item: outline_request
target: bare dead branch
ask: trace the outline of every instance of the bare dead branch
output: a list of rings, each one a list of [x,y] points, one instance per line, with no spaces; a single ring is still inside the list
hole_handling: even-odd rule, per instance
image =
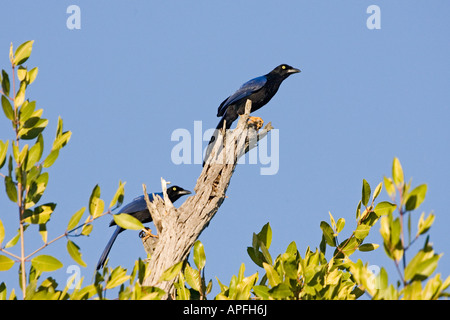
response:
[[[206,162],[194,188],[195,194],[187,199],[177,210],[167,197],[165,180],[161,179],[164,199],[156,196],[151,203],[146,195],[147,204],[160,238],[156,240],[149,238],[143,242],[146,250],[151,256],[149,260],[150,275],[143,282],[143,286],[155,286],[164,290],[167,294],[165,298],[171,299],[174,293],[173,283],[175,279],[171,281],[160,281],[161,276],[165,270],[177,263],[186,259],[194,243],[212,219],[225,199],[225,195],[239,158],[256,146],[258,141],[266,136],[273,127],[269,124],[262,130],[258,132],[247,122],[251,108],[251,101],[247,100],[245,114],[241,116],[235,129],[219,135],[211,152],[210,157]],[[254,130],[254,138],[249,138],[249,130]],[[143,195],[147,194],[145,186]]]

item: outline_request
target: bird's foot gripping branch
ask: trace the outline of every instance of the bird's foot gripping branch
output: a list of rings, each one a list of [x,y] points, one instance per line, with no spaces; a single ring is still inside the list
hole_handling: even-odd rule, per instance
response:
[[[260,117],[250,117],[251,108],[252,104],[251,100],[247,100],[245,108],[245,114],[241,115],[236,129],[232,130],[224,128],[216,130],[211,145],[206,153],[204,166],[214,167],[216,165],[220,166],[224,164],[232,165],[236,165],[241,157],[252,149],[256,147],[258,142],[268,134],[273,128],[270,121],[260,132],[264,122]]]
[[[252,127],[252,123],[247,122],[251,108],[251,101],[247,100],[245,112],[240,118],[236,128],[217,139],[208,159],[221,159],[225,161],[207,161],[197,181],[195,188],[195,195],[190,196],[177,210],[168,199],[166,182],[162,179],[163,198],[157,197],[151,202],[147,200],[147,205],[159,235],[159,240],[150,238],[143,241],[147,252],[151,255],[149,262],[150,274],[144,281],[143,286],[156,286],[163,290],[169,295],[173,293],[174,278],[168,281],[161,281],[161,277],[166,270],[178,263],[182,263],[187,257],[190,250],[201,233],[207,226],[225,199],[225,194],[236,166],[240,157],[254,148],[259,140],[265,137],[272,128],[270,123],[257,133]],[[253,131],[254,137],[248,140],[248,131]],[[147,193],[144,185],[144,195]]]

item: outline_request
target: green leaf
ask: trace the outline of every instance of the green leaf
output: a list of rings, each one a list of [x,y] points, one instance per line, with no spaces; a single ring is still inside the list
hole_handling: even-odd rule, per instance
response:
[[[14,62],[14,57],[13,48],[13,44],[11,41],[10,45],[9,58],[12,65]]]
[[[367,244],[363,244],[360,246],[358,248],[359,251],[366,252],[376,250],[379,246],[378,244],[370,243],[365,243]]]
[[[334,232],[330,225],[326,222],[321,220],[320,227],[321,228],[326,241],[329,246],[335,247],[336,245],[336,238],[334,234]]]
[[[9,100],[6,96],[2,95],[1,100],[3,110],[5,115],[9,120],[14,121],[14,111],[11,104],[10,104]]]
[[[335,220],[330,211],[329,212],[330,220],[332,229],[335,230],[336,228],[336,224]]]
[[[16,203],[17,201],[17,191],[15,183],[13,182],[11,177],[9,176],[7,176],[4,178],[5,182],[5,186],[8,197],[12,202]]]
[[[414,280],[412,279],[418,278],[418,280],[422,280],[427,278],[433,273],[436,268],[438,264],[438,260],[440,259],[441,255],[433,254],[433,252],[427,252],[420,250],[412,260],[408,264],[405,269],[405,281]]]
[[[407,196],[407,198],[405,208],[407,211],[411,211],[417,209],[424,200],[426,195],[427,190],[427,186],[426,184],[422,184],[417,187],[410,192]]]
[[[20,234],[18,232],[10,241],[9,240],[5,246],[5,248],[9,248],[15,246],[20,238]]]
[[[388,178],[384,176],[384,183],[386,190],[388,194],[391,198],[395,197],[396,193],[396,191],[395,187],[391,178]]]
[[[374,210],[377,215],[380,216],[391,214],[396,209],[396,205],[386,201],[382,201],[384,202],[381,202],[376,205]]]
[[[41,134],[40,133],[35,144],[31,147],[29,151],[28,160],[26,166],[26,171],[30,171],[32,167],[36,165],[37,162],[41,159],[43,152],[44,147],[44,143],[43,138]]]
[[[69,231],[75,228],[78,224],[81,219],[83,214],[84,214],[86,208],[84,207],[83,207],[74,214],[72,216],[67,226],[67,230]]]
[[[361,200],[359,200],[356,211],[356,220],[359,221],[361,214],[361,202],[362,204]]]
[[[402,167],[398,158],[395,157],[393,161],[392,170],[392,175],[393,181],[398,187],[404,184],[404,176]]]
[[[294,280],[298,278],[298,261],[296,257],[296,255],[290,255],[286,253],[281,256],[281,259],[276,259],[281,262],[282,268],[283,274],[284,272],[285,279],[289,278]]]
[[[122,284],[130,278],[130,276],[126,275],[126,271],[127,270],[123,269],[120,265],[113,270],[107,283],[105,287],[107,289],[111,289],[116,287]]]
[[[6,271],[10,269],[14,264],[15,263],[14,260],[13,260],[6,256],[2,255],[0,255],[0,271]]]
[[[47,186],[48,181],[49,177],[48,172],[45,172],[41,174],[33,181],[32,180],[26,199],[26,204],[25,208],[27,209],[32,207],[33,206],[39,201],[43,194]]]
[[[14,60],[13,62],[15,66],[20,65],[24,63],[29,57],[31,55],[32,47],[34,40],[30,40],[25,42],[18,47],[15,52],[14,56]]]
[[[3,167],[6,161],[6,157],[8,149],[9,144],[9,140],[6,141],[6,143],[2,143],[4,142],[0,140],[0,169]]]
[[[343,240],[337,249],[335,250],[334,255],[338,257],[342,257],[342,254],[345,254],[347,256],[349,256],[355,252],[359,246],[361,241],[354,237],[353,237]]]
[[[33,114],[35,110],[36,105],[36,101],[29,102],[28,100],[26,101],[25,101],[20,109],[20,113],[19,111],[20,117],[20,123],[23,125]]]
[[[66,131],[61,135],[56,137],[53,143],[52,150],[56,150],[60,149],[66,145],[69,141],[72,133],[71,131]]]
[[[276,299],[285,299],[289,297],[293,296],[293,293],[288,285],[284,283],[281,283],[276,286],[270,289],[269,292],[270,296]]]
[[[190,293],[189,289],[186,288],[185,283],[185,279],[182,272],[180,274],[177,281],[173,283],[176,290],[177,296],[177,300],[190,300]]]
[[[175,278],[180,272],[183,265],[183,261],[180,261],[167,269],[167,270],[164,271],[159,280],[160,281],[169,281]]]
[[[47,203],[39,206],[35,207],[33,211],[29,210],[26,210],[24,217],[24,222],[34,224],[45,224],[50,218],[57,204],[53,203]]]
[[[46,168],[51,167],[54,163],[58,157],[59,155],[59,148],[58,150],[54,150],[50,152],[46,158],[43,163],[43,167]]]
[[[15,108],[19,108],[24,102],[25,100],[26,84],[25,82],[21,82],[20,85],[20,87],[14,99],[14,104]]]
[[[355,237],[360,240],[363,240],[368,235],[370,230],[370,226],[362,224],[358,226],[354,233]]]
[[[48,255],[41,255],[34,257],[31,261],[32,265],[38,270],[44,272],[51,272],[59,269],[64,266],[63,265],[60,261],[52,256]]]
[[[298,252],[298,251],[295,241],[292,241],[288,246],[286,250],[286,253],[292,256],[296,256]]]
[[[433,214],[431,214],[425,219],[424,220],[425,212],[423,212],[420,217],[419,220],[418,225],[418,229],[417,236],[426,233],[432,225],[435,219],[435,215]]]
[[[261,230],[257,235],[259,240],[263,243],[266,248],[269,249],[271,244],[272,238],[272,231],[269,223],[268,223],[264,225]]]
[[[61,117],[58,117],[58,120],[56,133],[56,137],[61,136],[63,133],[63,121]]]
[[[195,290],[199,292],[201,291],[201,280],[199,272],[188,265],[187,264],[184,273],[185,278],[187,283]]]
[[[27,76],[27,80],[28,84],[29,84],[33,83],[35,79],[37,76],[38,72],[38,68],[36,67],[34,68],[29,71],[28,70]]]
[[[27,73],[27,69],[25,67],[21,66],[17,69],[17,72],[18,78],[21,82],[22,81],[25,79],[26,79]]]
[[[388,282],[388,275],[386,270],[382,267],[379,273],[377,281],[379,289],[381,289],[383,290],[387,288],[389,283]]]
[[[125,229],[140,230],[144,229],[143,225],[139,220],[134,217],[130,215],[125,213],[120,213],[122,214],[117,214],[113,215],[113,218],[116,224]]]
[[[245,268],[245,264],[243,263],[241,263],[241,266],[240,266],[237,278],[237,282],[241,282],[244,278]]]
[[[10,92],[10,84],[9,77],[8,73],[4,70],[2,70],[2,84],[1,82],[3,93],[7,96],[9,96]]]
[[[125,183],[122,183],[120,180],[119,182],[119,186],[113,198],[110,203],[109,208],[111,208],[117,204],[117,206],[121,206],[122,202],[123,204],[124,194],[124,189]]]
[[[216,275],[216,279],[219,285],[220,289],[222,293],[226,292],[228,289],[228,287],[222,283],[221,282],[217,277]]]
[[[83,267],[85,267],[87,266],[85,262],[82,260],[81,256],[82,256],[78,246],[75,243],[70,240],[68,240],[67,243],[67,250],[73,260]]]
[[[270,265],[264,262],[263,261],[263,266],[266,272],[267,279],[268,279],[270,286],[274,287],[280,283],[281,281],[279,275],[274,268]]]
[[[18,162],[21,164],[22,164],[26,161],[24,161],[28,154],[28,150],[29,146],[27,143],[22,149],[22,150],[19,154],[18,158]]]
[[[380,182],[375,189],[375,192],[374,190],[372,201],[374,202],[380,193],[381,192],[383,183],[381,182]]]
[[[104,207],[104,201],[99,198],[100,196],[100,186],[96,185],[93,190],[90,197],[89,206],[89,212],[92,217],[95,218],[99,216],[103,213]]]
[[[5,230],[2,222],[0,219],[0,247],[1,249],[1,245],[4,239],[5,234]]]
[[[205,252],[204,251],[204,247],[202,243],[198,240],[197,240],[194,245],[194,255],[193,259],[195,264],[199,270],[202,270],[204,268],[206,260]]]
[[[369,183],[364,179],[363,178],[362,194],[362,198],[361,198],[363,206],[367,206],[370,196],[371,192],[371,189]]]
[[[87,236],[91,233],[93,229],[93,225],[91,224],[87,224],[82,227],[82,229],[81,234],[85,236]]]
[[[401,230],[401,223],[399,218],[395,218],[397,219],[392,219],[390,220],[391,238],[391,243],[395,245],[396,244],[400,242]]]
[[[35,117],[31,117],[25,122],[23,127],[19,130],[19,135],[21,139],[26,140],[31,140],[37,137],[46,127],[48,123],[48,119],[42,119]]]
[[[260,247],[262,255],[264,258],[265,262],[269,263],[267,264],[273,264],[271,256],[268,250],[264,244],[265,243],[260,242]]]
[[[247,277],[246,277],[239,281],[236,286],[235,297],[234,295],[233,299],[238,300],[248,300],[250,296],[250,292],[258,277],[257,273],[256,273],[251,276]]]
[[[264,258],[261,252],[260,252],[252,247],[247,247],[247,252],[250,257],[254,263],[260,267],[262,267],[262,263]]]
[[[343,218],[339,218],[336,224],[336,232],[339,233],[342,231],[345,225],[345,219]]]
[[[259,285],[257,285],[252,288],[256,296],[257,296],[265,300],[268,300],[270,296],[269,294],[269,290],[270,290],[267,286]]]
[[[39,224],[39,234],[40,234],[42,239],[44,243],[47,243],[48,241],[48,235],[47,226],[44,222],[44,224]]]

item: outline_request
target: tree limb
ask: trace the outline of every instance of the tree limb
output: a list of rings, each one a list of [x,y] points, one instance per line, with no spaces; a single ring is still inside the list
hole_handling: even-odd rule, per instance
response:
[[[162,179],[162,187],[164,199],[156,195],[153,202],[148,201],[147,191],[144,184],[144,193],[150,213],[156,226],[159,238],[149,238],[143,241],[144,247],[151,256],[149,260],[150,275],[143,282],[143,286],[155,286],[167,292],[165,298],[169,299],[173,297],[174,293],[173,283],[175,279],[171,281],[159,281],[163,272],[175,264],[186,259],[194,243],[212,219],[225,199],[225,195],[239,158],[256,146],[258,141],[266,136],[273,127],[269,124],[262,130],[258,132],[247,122],[251,108],[251,101],[247,100],[245,114],[240,117],[236,129],[227,131],[225,135],[220,134],[206,162],[194,188],[195,194],[188,198],[177,210],[168,198],[166,191],[166,181]],[[253,131],[253,135],[248,133]]]

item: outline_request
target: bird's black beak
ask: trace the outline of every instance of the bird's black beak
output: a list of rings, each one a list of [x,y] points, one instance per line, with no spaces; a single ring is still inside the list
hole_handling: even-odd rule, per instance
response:
[[[290,74],[299,73],[302,71],[299,69],[295,68],[291,68],[286,71]]]
[[[191,191],[187,190],[181,190],[177,193],[180,195],[187,195],[193,193]]]

